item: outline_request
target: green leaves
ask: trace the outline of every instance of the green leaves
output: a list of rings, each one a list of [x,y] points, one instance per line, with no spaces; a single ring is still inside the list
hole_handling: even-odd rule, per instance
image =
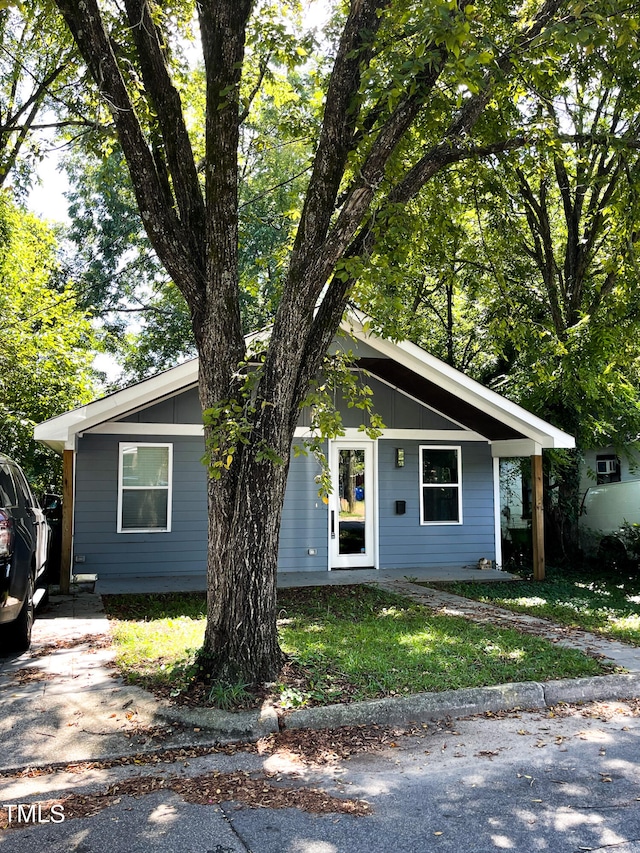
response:
[[[203,411],[203,421],[206,427],[205,438],[206,454],[203,461],[207,466],[211,478],[217,480],[221,478],[224,472],[230,469],[239,446],[249,444],[252,427],[252,416],[256,412],[246,395],[220,403]],[[267,458],[264,454],[267,449],[261,449],[261,460]],[[245,393],[248,388],[245,383]]]
[[[79,77],[79,66],[70,36],[50,3],[23,3],[16,0],[0,0],[0,114],[2,118],[2,132],[0,136],[0,186],[5,186],[10,176],[15,191],[23,192],[33,183],[35,167],[52,144],[42,125],[50,127],[63,120],[80,125],[85,118],[80,116],[81,94],[72,84]],[[46,119],[39,118],[45,113]]]
[[[35,217],[23,212],[5,198],[0,198],[0,220],[2,239],[0,247],[0,314],[3,319],[0,329],[0,449],[19,460],[37,489],[44,490],[59,478],[59,465],[55,455],[33,441],[33,427],[37,423],[90,400],[94,395],[92,370],[94,335],[88,316],[78,308],[75,290],[70,283],[61,279],[56,257],[57,243],[53,232]]]

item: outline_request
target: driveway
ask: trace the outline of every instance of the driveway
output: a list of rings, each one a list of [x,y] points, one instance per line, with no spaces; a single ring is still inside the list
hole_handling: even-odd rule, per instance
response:
[[[114,651],[111,647],[108,623],[103,610],[101,596],[78,590],[74,595],[52,596],[50,603],[35,621],[31,649],[23,654],[0,657],[0,695],[2,699],[2,714],[0,718],[0,769],[93,759],[114,754],[123,754],[156,748],[159,738],[168,744],[184,743],[184,729],[166,724],[158,725],[155,700],[144,691],[124,684],[113,668]]]

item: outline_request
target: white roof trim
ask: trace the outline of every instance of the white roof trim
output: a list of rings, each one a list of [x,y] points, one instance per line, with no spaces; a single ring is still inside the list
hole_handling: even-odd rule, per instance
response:
[[[491,449],[492,457],[496,458],[527,457],[535,455],[540,455],[542,451],[541,445],[529,439],[517,439],[494,441],[491,445]]]
[[[383,429],[378,439],[383,440],[402,440],[464,442],[477,442],[487,444],[487,438],[475,432],[464,430],[412,429],[394,429]],[[331,439],[336,441],[349,440],[369,440],[365,432],[358,428],[346,427],[341,434]],[[296,427],[294,435],[295,438],[310,439],[317,437],[308,426]]]
[[[85,431],[105,422],[123,417],[145,406],[159,401],[189,387],[196,385],[198,381],[198,358],[190,360],[147,379],[94,401],[84,406],[48,420],[35,426],[34,438],[58,450],[66,448],[73,448],[76,434]]]
[[[347,321],[343,321],[342,327],[357,339],[366,343],[382,355],[399,363],[509,426],[534,442],[544,448],[575,448],[575,441],[573,437],[484,386],[408,341],[395,343],[376,335],[365,328],[366,319],[351,313]]]
[[[411,343],[406,341],[396,343],[378,336],[366,329],[367,317],[361,314],[350,313],[340,326],[344,332],[365,343],[385,357],[392,359],[509,426],[536,445],[545,448],[574,448],[575,444],[573,437],[542,420],[516,404],[509,401]],[[34,431],[34,438],[59,451],[75,448],[76,435],[110,421],[116,420],[197,384],[199,359],[195,358],[140,382],[37,425]],[[267,331],[248,336],[247,342],[269,336]]]

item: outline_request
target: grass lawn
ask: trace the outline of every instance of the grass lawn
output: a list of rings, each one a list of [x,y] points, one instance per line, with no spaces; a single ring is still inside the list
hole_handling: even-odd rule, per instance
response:
[[[318,704],[503,683],[600,674],[604,669],[595,659],[512,629],[476,624],[465,619],[433,613],[429,608],[367,586],[304,588],[279,592],[279,629],[281,646],[290,659],[270,696],[284,707]],[[184,701],[191,700],[227,707],[251,704],[243,685],[195,686],[193,657],[203,638],[205,605],[204,596],[170,594],[149,596],[108,596],[104,598],[118,652],[116,662],[125,679]]]
[[[548,619],[559,624],[580,628],[638,646],[640,645],[640,574],[632,577],[615,576],[611,573],[606,577],[589,569],[575,570],[560,570],[548,569],[546,581],[538,582],[531,581],[496,583],[450,583],[437,585],[447,591],[521,612]]]

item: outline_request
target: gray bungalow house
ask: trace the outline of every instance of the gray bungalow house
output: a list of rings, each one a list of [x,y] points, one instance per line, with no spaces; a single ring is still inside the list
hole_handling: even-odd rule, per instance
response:
[[[499,457],[532,456],[539,477],[535,479],[534,559],[543,577],[541,450],[574,447],[574,439],[408,342],[395,343],[368,332],[360,318],[350,317],[333,346],[352,350],[373,394],[374,408],[386,425],[379,439],[371,441],[358,429],[360,410],[343,410],[344,435],[326,443],[334,488],[327,505],[317,494],[318,464],[310,454],[292,458],[281,532],[279,571],[329,571],[342,568],[411,569],[476,564],[483,558],[501,565],[499,477]],[[201,462],[204,446],[197,389],[198,363],[195,359],[36,426],[35,437],[64,455],[63,575],[71,570],[99,575],[100,579],[206,573],[206,472]],[[302,443],[310,431],[308,413],[302,413],[294,441]]]

